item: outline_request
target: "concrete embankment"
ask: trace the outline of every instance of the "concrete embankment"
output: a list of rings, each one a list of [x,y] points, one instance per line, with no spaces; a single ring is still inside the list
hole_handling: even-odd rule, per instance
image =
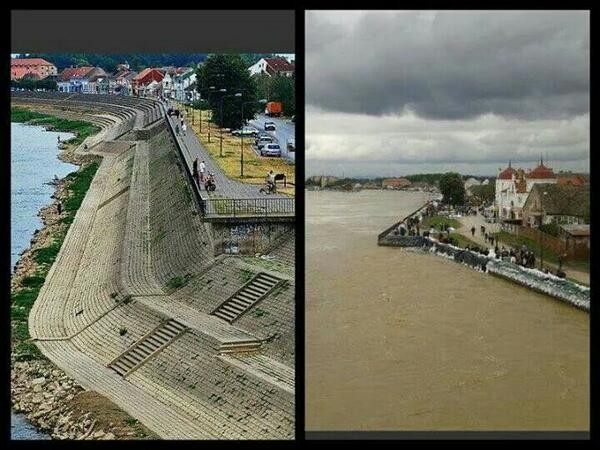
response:
[[[294,279],[277,265],[291,253],[279,244],[280,257],[269,247],[270,259],[216,256],[212,226],[200,214],[171,134],[153,120],[159,108],[149,100],[77,96],[62,99],[60,104],[113,115],[115,120],[103,128],[104,138],[82,152],[102,156],[102,160],[36,300],[29,318],[32,339],[41,352],[83,387],[110,400],[163,439],[293,439],[294,432]],[[250,236],[251,227],[232,228],[232,235]],[[224,321],[214,312],[229,310]],[[122,101],[135,102],[122,107],[113,103]],[[267,278],[276,284],[267,286],[261,281]],[[242,305],[241,296],[250,302]],[[285,242],[293,242],[293,233]],[[280,239],[273,235],[272,244]]]
[[[16,439],[40,439],[39,435],[29,432],[25,435],[20,432],[26,426],[35,427],[54,439],[137,439],[153,435],[129,416],[118,411],[111,402],[93,392],[85,392],[81,385],[40,354],[35,345],[30,341],[27,323],[28,314],[76,212],[94,174],[96,165],[93,156],[77,156],[75,152],[76,144],[89,134],[79,132],[91,130],[89,122],[82,122],[80,117],[74,122],[34,113],[37,124],[56,123],[58,119],[62,129],[73,129],[78,136],[62,147],[57,159],[82,166],[78,170],[59,180],[54,180],[53,202],[38,212],[44,226],[33,234],[30,247],[21,254],[11,278],[11,398],[13,410],[22,415],[12,417],[15,428],[10,431]],[[58,201],[64,206],[60,215],[57,210]],[[51,145],[57,145],[53,134]],[[16,178],[13,172],[13,184]]]

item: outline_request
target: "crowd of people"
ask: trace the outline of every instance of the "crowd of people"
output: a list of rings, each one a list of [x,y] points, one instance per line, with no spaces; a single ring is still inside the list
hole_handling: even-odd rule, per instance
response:
[[[512,263],[527,268],[536,268],[536,257],[534,252],[530,250],[524,245],[519,249],[507,248],[503,245],[499,245],[498,234],[489,232],[483,224],[479,230],[486,246],[480,246],[475,244],[467,245],[464,249],[480,255]],[[438,242],[458,246],[458,240],[449,234],[454,229],[444,222],[438,224],[430,223],[430,229],[420,232],[424,217],[439,215],[440,211],[434,203],[430,203],[417,214],[407,218],[394,229],[393,234],[403,236],[420,236],[429,237],[437,233]],[[540,269],[545,273],[550,273],[564,279],[566,275],[562,269],[562,259],[559,257],[559,268],[553,271],[546,267]],[[454,210],[464,215],[477,214],[477,210],[470,207],[464,207]],[[475,235],[476,229],[473,225],[470,230],[473,237]]]

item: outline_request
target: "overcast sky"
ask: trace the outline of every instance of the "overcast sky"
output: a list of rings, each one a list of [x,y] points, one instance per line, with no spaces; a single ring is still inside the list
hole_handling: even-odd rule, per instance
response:
[[[306,13],[306,175],[327,174],[352,176],[403,175],[414,173],[456,171],[467,174],[493,175],[511,159],[515,165],[532,168],[542,153],[554,169],[589,170],[589,12],[428,11],[311,11]]]

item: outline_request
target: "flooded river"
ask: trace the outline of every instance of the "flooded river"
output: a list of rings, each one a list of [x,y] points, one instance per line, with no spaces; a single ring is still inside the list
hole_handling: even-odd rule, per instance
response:
[[[413,192],[364,191],[356,193],[308,191],[306,197],[306,423],[307,430],[589,430],[589,314],[571,306],[490,275],[479,273],[441,257],[402,249],[377,246],[377,234],[403,216],[418,208],[426,199],[425,194]]]

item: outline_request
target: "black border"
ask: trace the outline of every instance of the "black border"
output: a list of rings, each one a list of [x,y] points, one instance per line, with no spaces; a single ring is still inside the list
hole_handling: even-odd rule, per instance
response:
[[[94,9],[90,10],[16,9],[11,11],[12,24],[18,24],[11,29],[12,52],[58,53],[63,52],[86,53],[195,53],[199,52],[278,53],[291,53],[295,47],[295,22],[293,9],[281,10],[164,10],[157,9],[137,10]]]
[[[252,26],[250,32],[243,33],[243,28],[238,26],[235,33],[222,33],[227,27],[222,20],[217,27],[218,40],[213,41],[211,49],[208,40],[192,42],[190,34],[196,39],[208,28],[196,26],[189,30],[182,29],[180,24],[163,24],[161,33],[146,34],[142,42],[150,47],[148,53],[167,52],[194,52],[199,51],[278,52],[295,53],[297,66],[296,77],[297,98],[304,98],[305,87],[304,60],[305,9],[316,10],[322,9],[323,3],[306,0],[301,4],[288,7],[295,14],[295,43],[288,48],[283,48],[272,28],[262,27],[269,35],[269,44],[276,44],[276,49],[258,48],[253,40],[255,35],[261,33],[256,25]],[[305,420],[304,395],[305,362],[304,357],[304,266],[305,262],[304,227],[304,159],[296,160],[297,177],[296,208],[296,420],[296,438],[300,441],[305,440],[304,425]],[[38,29],[29,29],[29,36],[39,42],[43,41],[51,47],[51,51],[74,51],[82,48],[86,38],[96,50],[88,47],[85,52],[116,53],[109,45],[111,40],[117,43],[118,53],[132,51],[128,33],[112,33],[113,25],[104,23],[100,33],[94,35],[88,25],[79,36],[73,33],[72,23],[65,26],[51,21],[45,16]],[[306,437],[313,439],[552,439],[579,439],[573,433],[551,432],[371,432],[308,432]],[[2,276],[6,292],[10,292],[10,229],[8,219],[10,212],[10,155],[6,151],[1,153],[4,164],[0,164],[3,199],[3,218],[0,222],[2,233],[2,246],[5,255]],[[9,80],[9,63],[7,54],[16,52],[10,43],[13,36],[11,18],[13,11],[32,12],[21,4],[18,9],[7,9],[3,17],[6,48],[2,76],[5,80],[5,113],[9,112],[10,94],[8,90]],[[594,354],[590,350],[590,436],[593,441],[599,424],[593,400],[598,390],[592,380],[599,379]],[[426,9],[430,8],[449,9],[468,9],[463,5],[449,5],[438,1],[418,3],[411,3],[392,5],[397,9]],[[531,3],[527,5],[508,2],[493,2],[484,6],[501,9],[558,9],[554,6]],[[2,373],[7,387],[2,394],[5,404],[10,407],[10,355],[6,344],[0,351],[4,352],[5,362]],[[297,101],[296,128],[301,150],[304,144],[305,119],[302,101]],[[10,315],[6,313],[10,304],[6,301],[3,330],[5,342],[10,342]],[[68,39],[62,49],[53,38],[53,33],[62,32],[63,28],[68,31]],[[10,441],[10,421],[8,413],[5,423],[5,438],[16,445],[29,445],[32,441]],[[571,9],[590,9],[590,23],[594,15],[590,2],[570,2]],[[590,349],[594,349],[594,306],[592,301],[590,316]],[[219,12],[225,15],[234,14],[235,10],[188,10],[187,13]],[[258,3],[256,9],[242,11],[265,17],[268,11],[259,8],[265,3]],[[101,23],[100,17],[80,9],[81,14],[89,17],[87,23]],[[366,4],[364,9],[394,9],[381,1],[379,4]],[[595,293],[596,266],[592,258],[591,286]],[[347,5],[340,2],[329,2],[329,9],[344,9]],[[594,153],[590,151],[590,178],[596,165]],[[10,148],[10,132],[3,133],[5,149]],[[597,222],[597,211],[592,207],[591,225]],[[230,39],[236,43],[226,49],[223,39]],[[8,113],[4,120],[5,130],[9,130],[10,118]],[[592,253],[598,253],[598,244],[592,238]],[[469,9],[484,9],[482,4],[471,4]],[[592,183],[592,205],[597,187]],[[140,444],[131,440],[124,445],[133,446]],[[177,14],[187,14],[181,10],[170,10]],[[30,51],[46,51],[40,48],[31,48]],[[279,3],[275,7],[282,8],[289,6]],[[143,23],[137,22],[134,26],[143,27]],[[591,82],[590,94],[593,101],[593,91]],[[114,14],[120,14],[122,10],[113,10]],[[590,25],[590,33],[593,38],[593,29]],[[169,25],[175,32],[168,32]],[[111,445],[123,445],[119,441]],[[132,50],[142,52],[139,47]],[[593,44],[590,49],[590,58],[592,54]],[[141,442],[145,446],[152,443]],[[169,48],[169,42],[175,46]]]

